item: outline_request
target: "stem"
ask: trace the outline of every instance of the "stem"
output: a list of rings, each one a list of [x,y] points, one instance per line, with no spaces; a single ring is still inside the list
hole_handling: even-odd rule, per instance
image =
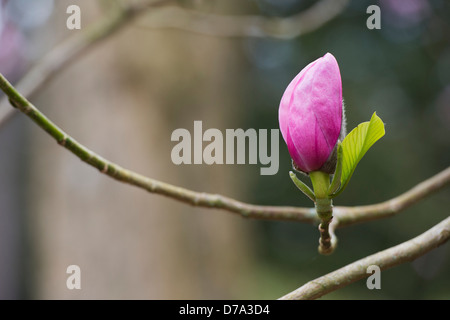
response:
[[[332,206],[332,200],[327,198],[323,199],[317,198],[315,203],[316,211],[321,221],[318,228],[320,234],[319,245],[318,250],[320,254],[326,255],[330,254],[334,251],[336,243],[336,238],[332,237],[332,233],[329,229],[333,217],[332,215],[333,211]]]
[[[330,176],[326,173],[318,171],[314,171],[309,173],[313,186],[316,198],[315,205],[317,214],[321,222],[318,228],[320,235],[318,251],[322,254],[327,255],[332,253],[336,246],[336,238],[330,230],[330,226],[333,216],[333,211],[332,200],[328,196],[328,192],[330,184]]]
[[[312,171],[314,172],[309,172],[309,176],[312,182],[314,191],[316,198],[328,198],[328,189],[330,185],[330,175],[326,173],[319,171]]]

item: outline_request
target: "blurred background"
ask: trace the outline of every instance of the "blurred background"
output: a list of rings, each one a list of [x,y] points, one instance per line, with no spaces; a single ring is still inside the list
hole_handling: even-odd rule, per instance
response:
[[[364,205],[391,199],[449,166],[450,156],[450,2],[444,0],[339,1],[344,5],[325,5],[318,16],[311,16],[310,31],[299,36],[273,37],[222,33],[212,19],[190,21],[208,32],[193,32],[186,23],[176,28],[180,16],[160,13],[164,5],[152,8],[82,54],[29,99],[71,136],[107,159],[153,178],[197,191],[222,194],[251,204],[311,206],[311,202],[298,191],[287,176],[292,164],[280,134],[280,169],[276,175],[260,176],[260,165],[174,165],[171,160],[171,131],[181,127],[193,132],[194,119],[203,121],[203,129],[278,129],[278,104],[287,85],[306,64],[331,51],[340,65],[349,131],[376,112],[386,124],[386,134],[361,161],[346,191],[335,201],[335,205]],[[331,257],[317,254],[318,231],[316,227],[300,223],[247,220],[224,211],[196,208],[114,181],[84,163],[64,149],[22,114],[15,114],[0,126],[0,299],[275,299],[316,278],[354,261],[417,236],[449,215],[450,197],[446,188],[395,217],[336,230],[340,245]],[[14,84],[54,48],[132,1],[44,0],[2,0],[0,8],[0,71]],[[447,244],[412,262],[381,272],[381,290],[368,290],[363,280],[328,295],[324,299],[450,299],[450,248]],[[288,18],[309,11],[318,1],[296,0],[179,0],[168,4],[210,15],[238,17],[252,16]],[[66,268],[73,263],[81,267],[81,290],[66,289]],[[72,3],[81,7],[81,30],[66,29],[67,9]],[[375,3],[381,9],[381,29],[368,30],[366,8]],[[233,30],[234,20],[219,20],[221,28]],[[328,15],[330,21],[313,25]]]

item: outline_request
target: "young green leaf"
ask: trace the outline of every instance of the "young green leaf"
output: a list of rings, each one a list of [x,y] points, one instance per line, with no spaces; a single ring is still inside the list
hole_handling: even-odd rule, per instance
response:
[[[342,143],[342,170],[340,179],[341,183],[340,189],[336,193],[331,196],[334,197],[341,193],[347,185],[357,165],[364,155],[377,140],[384,136],[385,132],[384,124],[380,118],[374,113],[372,116],[370,121],[361,123],[346,136]]]

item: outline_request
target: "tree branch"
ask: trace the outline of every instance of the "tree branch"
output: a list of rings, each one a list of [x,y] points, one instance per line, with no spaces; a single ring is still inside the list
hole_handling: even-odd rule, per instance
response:
[[[376,204],[363,206],[347,207],[339,206],[334,208],[334,217],[338,220],[337,227],[349,226],[357,223],[386,218],[396,214],[402,211],[428,196],[445,187],[450,184],[450,167],[449,167],[432,177],[420,183],[408,191],[396,197],[384,202]]]
[[[361,279],[368,277],[367,268],[372,265],[376,265],[383,270],[414,260],[449,240],[450,236],[450,216],[437,225],[420,235],[408,241],[357,261],[335,271],[311,281],[294,291],[280,298],[280,300],[299,300],[316,299],[326,294],[348,285]]]
[[[290,220],[312,223],[316,222],[317,218],[314,209],[304,208],[263,206],[251,205],[229,198],[220,195],[196,192],[152,179],[123,168],[118,165],[103,158],[79,143],[67,134],[44,115],[24,97],[0,74],[0,87],[9,98],[12,105],[24,113],[49,134],[61,145],[73,153],[83,161],[96,168],[113,179],[133,185],[146,190],[152,193],[163,195],[195,206],[222,209],[235,213],[245,217],[263,219]]]
[[[153,193],[162,195],[195,206],[222,209],[238,214],[244,217],[260,219],[296,221],[317,224],[319,220],[314,208],[263,206],[248,204],[220,195],[193,191],[155,180],[123,168],[118,165],[103,158],[76,141],[52,122],[34,106],[22,95],[0,73],[0,89],[8,96],[10,103],[24,113],[48,133],[60,144],[84,161],[112,178],[138,187]],[[446,187],[450,182],[450,168],[421,183],[407,192],[397,197],[382,203],[368,206],[354,207],[334,207],[335,217],[330,226],[330,234],[334,236],[334,230],[338,227],[371,220],[384,218],[399,212],[436,191]]]
[[[349,0],[323,0],[317,2],[307,9],[295,15],[284,18],[274,18],[254,15],[234,16],[228,16],[199,12],[178,7],[166,7],[152,13],[151,18],[142,26],[159,29],[164,28],[173,28],[206,35],[228,37],[269,37],[283,39],[291,39],[313,31],[319,28],[340,14],[348,4]]]

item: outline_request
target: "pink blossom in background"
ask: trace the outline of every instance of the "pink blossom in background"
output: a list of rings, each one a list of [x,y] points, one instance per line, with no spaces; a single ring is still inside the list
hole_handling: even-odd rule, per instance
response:
[[[381,0],[379,1],[382,12],[383,10],[387,14],[389,18],[384,20],[390,23],[402,27],[409,27],[415,25],[419,23],[430,16],[431,10],[430,5],[427,0]]]
[[[22,54],[22,50],[24,50],[24,41],[22,33],[11,23],[6,23],[2,28],[0,34],[0,71],[6,78],[13,79],[17,77],[23,69],[25,63],[25,59]]]

